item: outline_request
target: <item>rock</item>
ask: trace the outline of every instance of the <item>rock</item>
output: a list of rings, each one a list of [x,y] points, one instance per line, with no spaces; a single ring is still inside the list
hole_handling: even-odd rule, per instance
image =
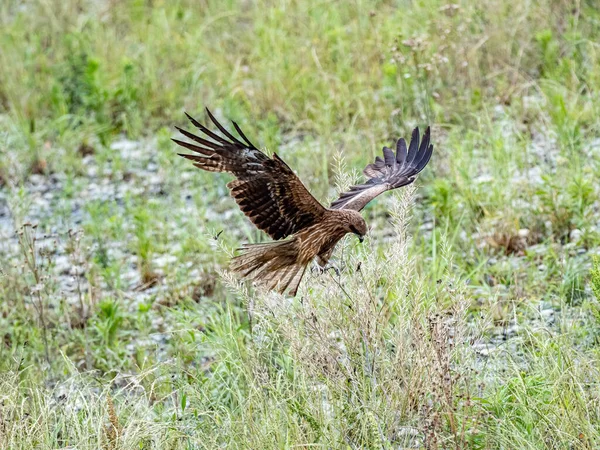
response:
[[[71,264],[67,255],[58,255],[54,258],[55,270],[59,275],[67,275],[70,273],[71,269]]]
[[[140,147],[140,142],[136,141],[129,140],[124,138],[111,142],[110,149],[118,151],[125,154],[134,150],[135,149]]]
[[[494,179],[491,175],[485,174],[484,174],[475,178],[473,181],[476,184],[481,184],[490,182],[494,180]]]
[[[473,344],[473,348],[477,354],[486,357],[488,356],[497,350],[497,346],[491,343],[487,342],[481,342]]]
[[[153,260],[154,265],[158,268],[163,268],[172,264],[176,263],[178,259],[174,254],[166,254],[158,257]]]

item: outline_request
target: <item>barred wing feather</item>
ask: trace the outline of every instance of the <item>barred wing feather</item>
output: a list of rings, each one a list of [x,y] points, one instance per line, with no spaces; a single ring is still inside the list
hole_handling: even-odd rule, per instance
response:
[[[193,143],[174,139],[173,142],[195,153],[179,155],[193,162],[196,167],[213,172],[230,172],[237,178],[227,185],[243,213],[260,229],[276,240],[282,239],[318,222],[326,210],[310,193],[288,165],[276,153],[269,157],[252,144],[234,121],[233,125],[241,139],[238,139],[222,126],[207,108],[207,115],[222,135],[212,131],[187,114],[191,123],[203,133],[205,137],[198,136],[178,127],[176,128]]]
[[[373,199],[384,192],[404,186],[413,182],[418,174],[423,170],[430,160],[434,147],[430,143],[430,130],[428,126],[421,142],[418,127],[413,130],[410,144],[408,149],[404,137],[398,140],[395,153],[388,147],[383,147],[383,159],[377,155],[374,163],[367,165],[363,172],[368,180],[363,184],[351,186],[348,191],[340,194],[339,198],[331,204],[331,209],[351,209],[360,211]]]

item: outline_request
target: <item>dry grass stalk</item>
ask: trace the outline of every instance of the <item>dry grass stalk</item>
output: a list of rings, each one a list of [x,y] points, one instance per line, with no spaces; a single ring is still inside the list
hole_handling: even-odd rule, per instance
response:
[[[109,393],[108,395],[107,393],[106,402],[108,413],[109,422],[106,428],[106,439],[107,437],[106,446],[106,450],[116,450],[119,446],[119,439],[122,434],[122,428],[119,422],[118,416],[116,412],[112,398]]]

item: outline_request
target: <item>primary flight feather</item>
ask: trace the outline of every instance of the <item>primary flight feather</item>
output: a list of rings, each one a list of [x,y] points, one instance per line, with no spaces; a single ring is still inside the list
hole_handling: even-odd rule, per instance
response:
[[[276,153],[269,157],[252,144],[234,121],[233,125],[240,138],[237,138],[221,125],[207,108],[207,115],[222,135],[208,129],[186,113],[191,123],[206,136],[200,137],[180,128],[176,127],[190,142],[173,139],[174,142],[195,153],[179,155],[192,161],[196,167],[207,171],[232,173],[236,178],[227,185],[238,206],[256,227],[270,235],[276,242],[243,245],[240,255],[233,258],[231,266],[232,270],[270,289],[295,295],[307,266],[314,258],[322,267],[327,263],[337,242],[346,234],[355,233],[361,241],[367,232],[367,225],[359,212],[375,197],[386,191],[407,185],[413,182],[416,176],[427,164],[434,148],[430,143],[430,130],[428,126],[420,143],[418,127],[413,132],[408,148],[404,139],[398,140],[395,154],[387,147],[383,147],[383,160],[379,157],[363,171],[368,180],[363,184],[353,186],[345,192],[327,208],[315,199],[291,169]]]

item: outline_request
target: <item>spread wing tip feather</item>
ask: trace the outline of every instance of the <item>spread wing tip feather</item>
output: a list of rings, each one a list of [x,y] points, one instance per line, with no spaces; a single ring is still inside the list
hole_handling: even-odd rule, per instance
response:
[[[239,139],[229,131],[218,121],[210,110],[206,108],[207,123],[212,122],[216,130],[212,131],[185,112],[187,118],[201,132],[199,136],[179,127],[175,128],[190,141],[171,139],[178,145],[194,153],[179,153],[180,156],[189,160],[198,168],[211,172],[229,172],[237,178],[227,185],[232,195],[242,211],[257,228],[264,231],[275,240],[281,239],[315,223],[326,210],[310,193],[285,162],[275,154],[270,158],[254,146],[236,122],[232,122]]]
[[[359,211],[363,209],[371,200],[385,191],[405,186],[413,182],[418,174],[425,168],[431,157],[433,150],[433,146],[430,142],[430,128],[428,125],[421,139],[418,126],[411,132],[411,140],[408,146],[404,138],[400,138],[396,144],[396,154],[394,155],[392,150],[387,147],[383,147],[383,160],[380,156],[376,157],[374,163],[368,164],[363,171],[368,180],[364,184],[352,186],[348,191],[340,194],[339,198],[331,204],[331,208],[338,209],[353,209]]]

